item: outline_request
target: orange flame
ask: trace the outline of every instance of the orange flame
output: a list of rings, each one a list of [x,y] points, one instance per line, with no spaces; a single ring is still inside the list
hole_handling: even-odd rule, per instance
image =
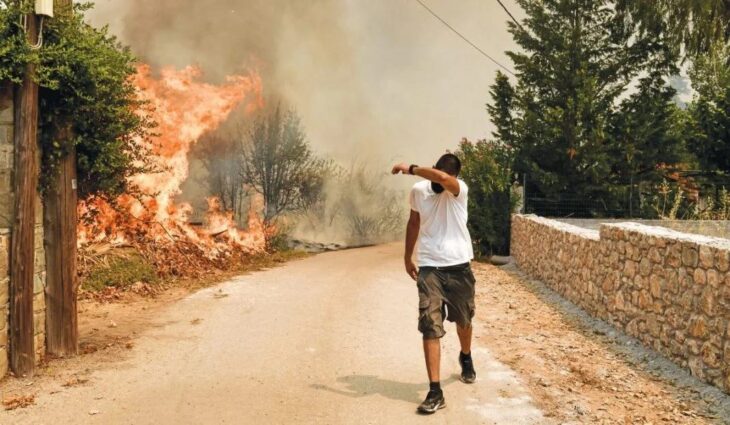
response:
[[[156,136],[150,140],[136,140],[137,145],[150,153],[147,164],[156,171],[132,176],[129,181],[143,196],[121,195],[115,202],[116,208],[101,198],[92,198],[80,204],[79,215],[82,219],[79,228],[79,245],[100,241],[113,244],[135,243],[143,240],[156,243],[174,243],[181,241],[192,243],[211,258],[216,258],[234,249],[250,252],[259,252],[265,248],[266,231],[255,213],[251,212],[249,219],[249,230],[243,231],[237,228],[231,214],[224,212],[212,200],[204,228],[199,228],[189,224],[192,207],[187,204],[176,204],[174,201],[189,173],[188,155],[193,145],[207,132],[214,130],[224,122],[235,108],[245,102],[246,112],[250,113],[263,106],[261,78],[255,73],[228,77],[223,85],[213,85],[199,81],[202,71],[191,66],[178,70],[170,67],[162,69],[159,78],[153,78],[149,65],[140,65],[134,80],[140,98],[148,103],[150,111],[139,111],[157,123]]]

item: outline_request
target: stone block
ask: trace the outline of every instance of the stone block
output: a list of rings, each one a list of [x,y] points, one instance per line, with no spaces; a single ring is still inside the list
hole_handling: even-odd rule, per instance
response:
[[[45,286],[43,277],[40,273],[36,273],[33,278],[34,280],[34,294],[38,294],[44,291]]]
[[[14,163],[14,159],[13,157],[14,153],[14,149],[12,144],[8,144],[0,143],[0,171],[7,175],[9,177],[13,167]]]
[[[9,145],[13,145],[14,141],[13,138],[14,134],[13,130],[12,125],[4,124],[0,123],[0,145],[8,146]]]
[[[655,315],[648,315],[646,324],[649,334],[654,338],[659,338],[661,331],[661,325]]]
[[[14,205],[15,199],[11,192],[0,192],[0,228],[10,228],[12,225],[12,218],[14,214]]]
[[[708,286],[704,290],[700,299],[700,307],[703,312],[710,317],[714,316],[716,307],[716,297],[714,292],[714,288]]]
[[[682,261],[681,252],[681,245],[678,243],[673,243],[667,246],[666,253],[666,264],[674,268],[680,267]]]
[[[8,332],[9,330],[7,326],[5,327],[0,329],[0,348],[7,348],[8,346],[8,339],[9,337]]]
[[[624,276],[625,276],[630,279],[633,279],[636,275],[638,268],[638,264],[631,260],[629,260],[625,262],[623,272]]]
[[[698,268],[694,270],[693,276],[693,280],[695,284],[699,285],[703,285],[707,282],[707,278],[705,270]]]
[[[45,311],[45,294],[46,293],[42,292],[34,295],[33,308],[34,313],[37,313]]]
[[[722,346],[723,342],[725,338],[725,333],[727,326],[727,321],[721,314],[712,319],[710,322],[711,339],[717,346]]]
[[[656,274],[652,274],[649,279],[650,292],[653,297],[659,299],[661,296],[661,290],[664,285],[664,279]]]
[[[9,361],[7,347],[3,348],[0,348],[0,376],[4,376],[7,374],[9,367]]]
[[[722,364],[722,354],[719,348],[708,342],[702,345],[701,352],[702,359],[705,365],[710,368],[715,369],[719,368]]]
[[[0,281],[9,275],[9,257],[8,252],[4,251],[0,251]]]
[[[637,306],[640,310],[645,311],[647,311],[652,304],[652,301],[650,293],[646,290],[642,290],[639,294],[638,299]]]
[[[679,289],[678,274],[676,270],[670,270],[667,274],[666,284],[665,289],[669,294],[676,295]]]
[[[703,339],[707,337],[708,330],[707,321],[703,316],[699,315],[694,315],[690,320],[689,329],[689,333],[692,337],[696,338]]]
[[[713,287],[713,288],[717,288],[719,285],[721,281],[721,277],[717,270],[713,269],[709,269],[706,273],[707,284]]]
[[[684,342],[687,347],[689,353],[695,355],[699,355],[701,351],[701,349],[702,343],[699,341],[695,339],[688,339]]]
[[[718,270],[724,273],[730,271],[730,251],[726,250],[717,250],[715,261]]]
[[[664,257],[658,248],[654,246],[653,246],[649,249],[648,256],[649,260],[657,264],[663,264],[664,260]]]
[[[4,278],[0,279],[0,308],[4,308],[7,306],[9,299],[9,276]]]
[[[714,267],[714,262],[715,252],[711,247],[707,246],[700,246],[699,251],[699,262],[702,267],[706,269]]]
[[[34,316],[34,335],[44,334],[45,330],[45,312],[41,312],[39,313],[35,313]]]
[[[682,262],[685,266],[693,268],[697,267],[699,260],[699,256],[696,248],[689,246],[685,245],[682,249]]]

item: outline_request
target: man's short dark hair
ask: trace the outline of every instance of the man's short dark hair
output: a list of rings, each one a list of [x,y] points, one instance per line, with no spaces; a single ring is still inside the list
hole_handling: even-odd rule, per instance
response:
[[[447,153],[440,157],[434,168],[435,168],[453,176],[458,176],[460,172],[461,168],[461,161],[455,154]]]

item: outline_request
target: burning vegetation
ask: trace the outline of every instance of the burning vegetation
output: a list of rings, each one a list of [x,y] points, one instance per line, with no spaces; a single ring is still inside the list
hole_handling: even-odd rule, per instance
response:
[[[182,69],[164,68],[156,78],[148,66],[138,66],[134,82],[145,107],[138,112],[157,124],[153,136],[147,139],[137,137],[131,146],[146,153],[143,163],[135,164],[145,171],[128,178],[130,191],[114,199],[93,196],[79,204],[79,247],[88,253],[105,252],[110,247],[134,247],[164,275],[185,275],[204,271],[212,267],[227,268],[235,257],[263,253],[266,247],[267,234],[273,231],[264,224],[253,207],[249,210],[246,230],[238,228],[231,213],[221,209],[219,199],[209,198],[209,208],[201,226],[189,223],[193,210],[190,204],[174,202],[189,174],[188,155],[193,145],[206,133],[214,130],[225,121],[234,110],[241,106],[245,114],[251,114],[263,106],[262,84],[258,75],[253,73],[228,77],[223,85],[212,85],[200,81],[201,73],[195,66]]]

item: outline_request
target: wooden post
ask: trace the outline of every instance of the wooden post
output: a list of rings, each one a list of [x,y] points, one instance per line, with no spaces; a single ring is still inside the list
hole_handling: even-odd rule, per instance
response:
[[[61,160],[56,174],[49,179],[50,184],[44,195],[44,240],[46,260],[46,349],[48,353],[57,356],[70,356],[78,353],[77,286],[77,205],[76,160],[75,149],[72,148]],[[63,145],[69,144],[74,134],[69,124],[60,122],[54,125],[56,130],[53,138]],[[54,0],[55,14],[69,13],[73,0]]]
[[[15,155],[14,185],[15,201],[10,253],[10,367],[16,376],[32,376],[35,366],[33,304],[36,202],[39,172],[37,135],[38,123],[38,86],[32,79],[36,66],[27,64],[22,85],[16,87],[15,100],[15,129],[14,133]],[[27,28],[28,42],[33,44],[37,43],[39,26],[37,16],[32,13],[27,16]]]
[[[52,179],[51,184],[44,195],[44,235],[46,262],[46,349],[48,353],[57,356],[71,356],[77,354],[78,346],[77,297],[77,203],[76,176],[76,161],[75,148],[61,160],[58,172]],[[70,140],[71,129],[67,127],[56,133],[59,140]]]

